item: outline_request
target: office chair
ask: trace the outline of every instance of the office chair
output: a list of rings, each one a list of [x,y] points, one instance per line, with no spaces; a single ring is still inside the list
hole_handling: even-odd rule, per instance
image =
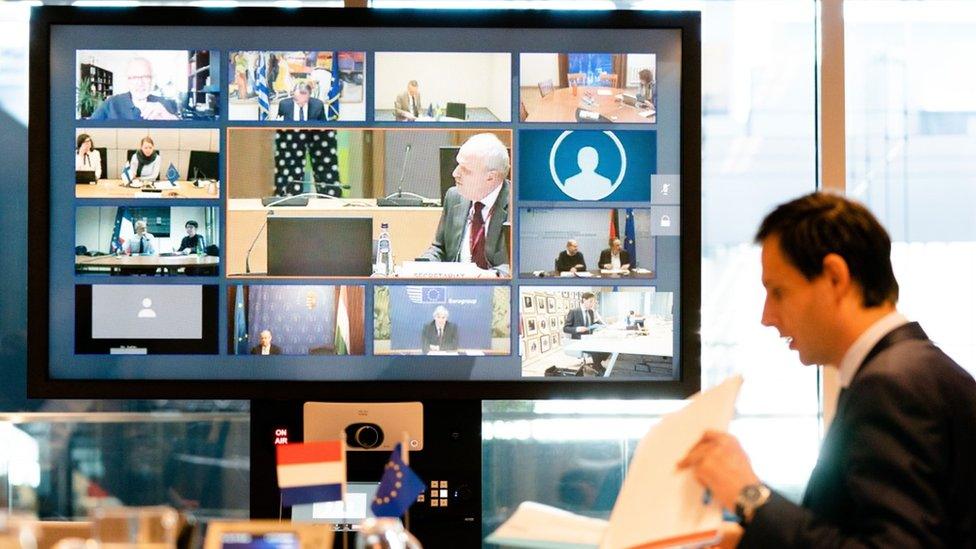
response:
[[[617,88],[618,80],[618,75],[609,73],[602,73],[599,77],[600,85],[605,85],[612,88]]]
[[[446,105],[446,116],[452,118],[456,118],[462,120],[466,119],[466,103],[454,103],[448,102]]]
[[[99,152],[100,156],[101,177],[106,179],[108,178],[107,165],[107,147],[96,147],[95,150]]]

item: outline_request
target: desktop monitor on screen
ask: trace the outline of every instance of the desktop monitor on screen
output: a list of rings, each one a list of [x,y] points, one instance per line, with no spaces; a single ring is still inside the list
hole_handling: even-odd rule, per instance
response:
[[[331,276],[343,276],[347,277],[368,276],[372,273],[372,242],[373,226],[371,218],[290,217],[268,217],[268,274],[274,276],[312,277]]]
[[[461,11],[243,8],[228,12],[187,8],[141,7],[119,11],[43,5],[32,14],[30,157],[30,393],[45,397],[250,398],[533,398],[586,396],[683,397],[700,389],[700,14],[680,12]],[[78,185],[74,145],[85,134],[99,154],[96,182]],[[132,36],[153,36],[153,42],[132,47]],[[267,198],[297,198],[286,205]]]

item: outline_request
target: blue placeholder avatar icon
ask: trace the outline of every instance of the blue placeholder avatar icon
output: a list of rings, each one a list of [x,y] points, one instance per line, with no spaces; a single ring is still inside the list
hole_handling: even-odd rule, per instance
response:
[[[519,179],[519,199],[524,200],[563,201],[646,201],[650,199],[650,176],[654,173],[656,162],[656,132],[620,131],[598,131],[524,130],[519,133],[520,144]]]

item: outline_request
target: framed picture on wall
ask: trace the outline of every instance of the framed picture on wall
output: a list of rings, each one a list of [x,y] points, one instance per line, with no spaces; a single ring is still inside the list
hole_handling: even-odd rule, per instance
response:
[[[543,316],[538,318],[539,333],[543,334],[547,334],[549,329],[548,330],[548,326],[547,317]]]
[[[536,321],[535,317],[524,317],[525,324],[524,328],[525,334],[530,335],[535,335],[537,332],[537,328]]]
[[[535,299],[533,294],[527,294],[523,295],[522,304],[522,311],[525,313],[535,313]]]
[[[561,292],[561,297],[563,298],[567,298],[569,297],[569,293],[568,291],[565,291]]]
[[[549,351],[551,347],[551,343],[550,339],[548,335],[541,336],[540,342],[541,352],[545,353]]]
[[[554,296],[550,295],[551,296],[547,296],[547,312],[555,312],[556,310],[556,299]]]
[[[560,337],[559,333],[555,333],[550,334],[551,345],[553,349],[554,349],[560,346]]]
[[[539,338],[530,338],[526,340],[526,357],[529,359],[537,357],[541,354],[540,347],[540,342]]]
[[[549,318],[549,324],[551,331],[555,331],[557,327],[557,316],[555,315],[550,315]]]

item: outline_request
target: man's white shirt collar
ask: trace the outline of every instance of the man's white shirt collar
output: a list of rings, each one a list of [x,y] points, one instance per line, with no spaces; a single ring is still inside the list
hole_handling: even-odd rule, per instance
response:
[[[471,207],[473,213],[474,203],[476,202],[480,202],[485,205],[482,210],[482,215],[484,220],[486,221],[490,218],[490,213],[500,193],[502,185],[501,184],[479,201],[472,202]]]
[[[893,311],[877,321],[861,334],[849,348],[843,357],[838,367],[839,384],[843,389],[848,387],[870,351],[871,351],[878,342],[889,333],[909,322],[907,318],[897,311]]]

